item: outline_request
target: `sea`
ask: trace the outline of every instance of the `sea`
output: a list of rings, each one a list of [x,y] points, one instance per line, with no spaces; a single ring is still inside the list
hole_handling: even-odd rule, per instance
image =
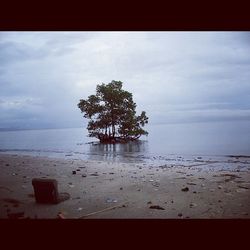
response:
[[[142,162],[154,164],[163,164],[172,160],[181,159],[200,159],[201,157],[211,159],[233,155],[239,155],[250,156],[250,121],[229,121],[227,122],[214,122],[171,124],[150,124],[144,128],[149,132],[148,136],[142,136],[138,141],[126,143],[108,144],[100,144],[97,139],[88,137],[88,132],[85,127],[77,128],[45,129],[7,131],[0,131],[0,153],[37,156],[43,156],[56,158],[79,159],[94,161],[137,162]]]

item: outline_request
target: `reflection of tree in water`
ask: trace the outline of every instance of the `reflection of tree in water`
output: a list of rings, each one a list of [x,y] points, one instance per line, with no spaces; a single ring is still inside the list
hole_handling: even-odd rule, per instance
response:
[[[105,144],[101,143],[89,144],[89,159],[92,160],[98,160],[96,159],[103,160],[110,160],[115,158],[124,159],[129,157],[133,157],[133,158],[139,155],[139,154],[143,154],[148,152],[148,143],[149,142],[140,140],[141,141],[133,141],[126,143]]]

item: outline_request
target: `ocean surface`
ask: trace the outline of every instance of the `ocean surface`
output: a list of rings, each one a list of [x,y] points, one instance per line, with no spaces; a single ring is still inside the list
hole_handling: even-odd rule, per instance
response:
[[[0,132],[0,152],[5,153],[55,157],[57,158],[82,159],[87,160],[133,162],[139,161],[159,163],[163,163],[172,159],[177,159],[183,157],[192,159],[195,157],[208,157],[206,158],[224,157],[228,155],[250,155],[250,121],[234,121],[232,122],[189,123],[183,124],[173,124],[149,125],[145,128],[149,133],[148,137],[144,136],[137,142],[132,142],[125,144],[99,144],[98,140],[87,136],[88,132],[84,127],[80,128],[54,129],[31,130],[3,131]]]

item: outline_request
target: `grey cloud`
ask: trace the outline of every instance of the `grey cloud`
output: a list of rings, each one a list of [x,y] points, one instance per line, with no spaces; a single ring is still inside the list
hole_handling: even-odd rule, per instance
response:
[[[30,126],[81,126],[85,121],[77,107],[80,98],[84,98],[95,92],[96,84],[107,83],[113,80],[120,80],[124,82],[124,89],[132,92],[139,111],[145,109],[150,118],[150,123],[191,122],[242,119],[249,119],[250,69],[249,51],[250,45],[246,42],[250,33],[218,32],[115,32],[38,32],[12,33],[4,32],[0,38],[0,55],[3,59],[0,71],[0,110],[0,116],[5,118],[5,124],[17,123],[24,127],[25,121],[29,121]],[[14,102],[11,109],[8,103]]]

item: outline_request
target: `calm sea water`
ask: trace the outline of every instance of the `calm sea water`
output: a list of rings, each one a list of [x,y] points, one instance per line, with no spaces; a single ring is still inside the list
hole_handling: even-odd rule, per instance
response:
[[[88,137],[86,128],[54,129],[33,130],[13,131],[4,131],[0,132],[0,151],[4,153],[10,153],[58,157],[75,159],[96,160],[106,160],[130,162],[138,160],[141,161],[152,161],[158,159],[166,159],[172,155],[179,156],[221,156],[233,154],[236,155],[250,155],[250,122],[242,121],[235,122],[224,122],[202,123],[150,125],[145,128],[149,133],[148,137],[142,137],[140,141],[126,144],[115,144],[107,145],[99,144],[97,140]]]

